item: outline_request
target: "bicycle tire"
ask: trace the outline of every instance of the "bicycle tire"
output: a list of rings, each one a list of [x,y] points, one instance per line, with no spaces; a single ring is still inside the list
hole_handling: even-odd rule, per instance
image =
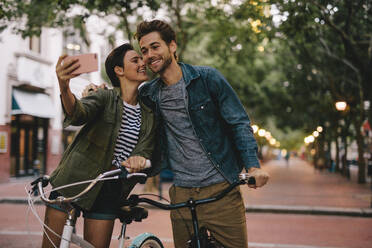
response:
[[[154,237],[149,237],[147,238],[142,242],[138,248],[163,248],[163,246],[161,242],[158,238]]]

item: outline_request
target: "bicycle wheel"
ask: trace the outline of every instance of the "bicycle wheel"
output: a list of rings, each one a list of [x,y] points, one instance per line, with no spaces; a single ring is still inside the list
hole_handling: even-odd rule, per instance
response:
[[[138,248],[163,248],[163,246],[161,242],[158,238],[154,237],[149,237],[147,238],[142,242]]]

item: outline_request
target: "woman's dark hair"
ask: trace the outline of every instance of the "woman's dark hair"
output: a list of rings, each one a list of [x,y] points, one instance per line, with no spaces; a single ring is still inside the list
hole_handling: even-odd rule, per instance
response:
[[[113,49],[107,57],[105,63],[106,74],[107,74],[110,79],[111,82],[114,87],[120,87],[120,82],[114,70],[115,66],[123,67],[124,68],[123,60],[126,53],[131,50],[135,50],[134,49],[131,44],[127,43]]]
[[[175,32],[169,24],[163,21],[159,20],[154,20],[150,21],[144,21],[137,25],[136,37],[138,41],[139,42],[143,36],[144,36],[152,32],[157,32],[159,33],[162,40],[164,40],[167,45],[168,45],[172,42],[170,41],[175,41],[176,43],[176,34]],[[175,59],[177,59],[177,57],[176,53],[174,53]]]

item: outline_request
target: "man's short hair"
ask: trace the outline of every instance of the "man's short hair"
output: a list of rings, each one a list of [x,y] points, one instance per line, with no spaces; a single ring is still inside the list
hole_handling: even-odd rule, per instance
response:
[[[120,87],[120,81],[116,74],[114,70],[115,66],[123,67],[124,69],[124,62],[123,62],[125,54],[129,51],[134,49],[132,45],[128,43],[124,43],[124,44],[120,46],[113,49],[107,57],[105,63],[106,74],[107,74],[111,82],[114,87]]]
[[[160,36],[168,45],[173,39],[176,43],[176,34],[175,32],[169,24],[163,21],[159,20],[153,20],[151,21],[144,21],[137,25],[137,30],[136,35],[138,42],[140,41],[142,37],[152,32],[159,32]]]

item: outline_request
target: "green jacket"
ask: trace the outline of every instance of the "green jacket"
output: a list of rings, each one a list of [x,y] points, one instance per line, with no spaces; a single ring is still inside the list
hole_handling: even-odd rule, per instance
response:
[[[80,100],[76,99],[76,103],[73,115],[70,117],[66,116],[63,125],[65,127],[72,125],[77,126],[84,125],[76,135],[73,141],[68,147],[64,153],[58,167],[51,175],[51,183],[53,187],[57,187],[76,182],[83,181],[95,178],[100,174],[111,169],[114,150],[119,129],[122,121],[123,105],[120,88],[115,88],[111,90],[100,90]],[[130,155],[132,156],[136,155],[151,159],[154,146],[155,121],[152,110],[140,102],[141,110],[141,125],[137,144]],[[89,210],[94,202],[103,184],[99,182],[88,194],[76,203],[81,207]],[[68,197],[75,195],[83,190],[88,184],[81,185],[58,190],[63,196]]]

